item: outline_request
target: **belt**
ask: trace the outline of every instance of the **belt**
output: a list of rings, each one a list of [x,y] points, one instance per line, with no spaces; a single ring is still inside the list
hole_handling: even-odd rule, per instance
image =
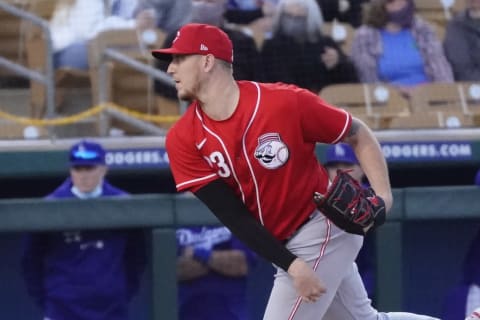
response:
[[[282,244],[286,245],[300,230],[302,228],[311,220],[316,217],[319,212],[316,209],[316,211],[307,217],[295,230],[290,236],[280,242],[282,242]]]

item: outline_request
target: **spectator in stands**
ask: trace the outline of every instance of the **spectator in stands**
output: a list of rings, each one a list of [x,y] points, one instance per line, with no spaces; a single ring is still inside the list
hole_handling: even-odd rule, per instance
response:
[[[138,1],[134,0],[118,0],[102,1],[80,0],[65,0],[57,2],[50,23],[50,28],[54,54],[54,67],[59,68],[63,67],[84,70],[89,69],[88,58],[88,42],[101,32],[110,29],[133,28],[137,28],[141,30],[154,27],[154,16],[151,10],[139,11],[134,18],[133,14]]]
[[[466,10],[461,13],[447,24],[447,28],[444,42],[444,46],[447,57],[452,66],[455,80],[460,81],[480,81],[480,0],[465,0],[466,4]]]
[[[429,82],[453,82],[453,76],[451,68],[444,54],[441,43],[435,33],[433,27],[415,13],[415,6],[413,0],[372,0],[367,7],[364,24],[356,31],[352,46],[352,58],[357,69],[361,81],[366,83],[385,82],[397,86],[404,95],[409,96],[411,89],[417,85]]]
[[[358,82],[355,69],[353,64],[333,39],[321,33],[321,28],[323,20],[319,7],[315,0],[280,0],[274,17],[273,30],[273,37],[265,41],[262,48],[262,60],[264,67],[265,81],[270,82],[280,82],[291,83],[318,93],[326,84]]]
[[[273,17],[277,7],[277,0],[264,0],[260,1],[254,1],[258,4],[254,7],[250,1],[230,1],[224,16],[225,19],[228,24],[233,27],[239,29],[244,33],[253,38],[258,49],[261,50],[263,44],[266,39],[271,38],[272,34]],[[235,2],[237,4],[231,4],[231,2]]]
[[[200,226],[199,227],[179,228],[176,233],[178,247],[177,274],[179,285],[179,320],[209,320],[213,319],[246,320],[250,318],[247,300],[247,282],[249,273],[253,268],[257,261],[256,255],[238,240],[225,226]]]
[[[190,16],[192,7],[192,0],[139,0],[140,2],[136,10],[136,12],[144,10],[153,9],[156,14],[156,27],[168,33],[174,32],[180,28],[183,25],[189,22],[191,18]]]
[[[360,183],[367,188],[369,185],[365,175],[350,145],[343,143],[337,143],[339,144],[329,145],[326,149],[326,154],[324,166],[327,169],[330,180],[333,181],[337,173],[337,170],[348,171],[351,176]],[[363,245],[357,257],[356,262],[366,290],[369,298],[374,300],[375,288],[375,234],[371,232],[365,236]]]
[[[240,31],[230,29],[224,26],[224,14],[226,10],[226,0],[192,0],[192,6],[191,22],[208,24],[220,27],[231,39],[235,48],[234,52],[233,67],[233,73],[236,80],[260,80],[262,77],[261,70],[260,55],[253,39]],[[156,93],[171,99],[177,100],[176,89],[170,86],[165,85],[159,81],[155,81]],[[177,30],[168,35],[165,41],[164,47],[170,47],[177,33]],[[168,66],[168,62],[158,60],[157,62],[160,69],[166,71]]]
[[[472,241],[465,257],[463,265],[463,274],[461,282],[456,286],[450,290],[444,300],[442,320],[453,320],[464,319],[471,314],[475,309],[480,307],[480,228]]]
[[[367,0],[317,0],[323,15],[325,21],[330,22],[336,19],[338,21],[350,24],[351,25],[356,28],[361,25],[363,5],[369,1]]]
[[[67,319],[86,320],[103,320],[107,319],[124,320],[128,319],[128,304],[139,288],[140,278],[144,270],[146,258],[144,236],[141,230],[126,230],[92,230],[84,231],[68,230],[63,232],[35,233],[27,235],[22,260],[23,275],[29,292],[43,312],[44,319],[59,320]],[[107,172],[105,161],[105,151],[101,145],[92,141],[83,140],[72,146],[69,153],[70,165],[70,177],[46,198],[48,202],[57,199],[95,199],[101,197],[125,197],[127,193],[109,184],[104,178]]]

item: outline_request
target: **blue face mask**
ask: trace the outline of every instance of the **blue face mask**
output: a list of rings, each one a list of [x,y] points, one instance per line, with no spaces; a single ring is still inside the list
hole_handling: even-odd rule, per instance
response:
[[[211,25],[220,26],[223,20],[223,15],[225,11],[225,5],[216,3],[209,3],[198,1],[192,1],[192,15],[191,22],[198,23],[210,24]]]

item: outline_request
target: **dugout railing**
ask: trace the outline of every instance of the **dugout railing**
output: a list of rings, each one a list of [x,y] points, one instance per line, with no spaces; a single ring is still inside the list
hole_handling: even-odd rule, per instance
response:
[[[47,201],[36,199],[0,200],[0,232],[12,232],[118,228],[140,228],[149,230],[151,237],[151,320],[165,319],[176,320],[177,293],[175,263],[176,256],[175,227],[179,225],[199,225],[219,223],[209,210],[195,198],[182,195],[136,195],[123,199],[67,200]],[[386,224],[376,231],[376,248],[377,286],[376,303],[378,308],[384,310],[400,310],[404,303],[404,277],[402,268],[403,254],[403,225],[410,221],[422,222],[434,220],[467,220],[480,218],[480,188],[473,186],[457,186],[455,187],[431,187],[394,189],[395,202]]]

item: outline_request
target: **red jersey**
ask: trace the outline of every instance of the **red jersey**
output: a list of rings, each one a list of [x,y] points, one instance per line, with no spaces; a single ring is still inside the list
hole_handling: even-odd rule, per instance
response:
[[[215,179],[223,179],[243,201],[253,215],[280,241],[289,237],[315,209],[313,195],[315,191],[325,192],[328,185],[328,174],[316,157],[315,146],[317,142],[333,144],[340,141],[348,131],[351,124],[351,115],[343,110],[329,105],[313,93],[295,86],[280,83],[272,84],[265,84],[239,80],[240,98],[236,109],[230,118],[220,121],[213,120],[207,116],[196,102],[192,103],[182,117],[169,131],[166,140],[166,147],[177,190],[194,192]]]

